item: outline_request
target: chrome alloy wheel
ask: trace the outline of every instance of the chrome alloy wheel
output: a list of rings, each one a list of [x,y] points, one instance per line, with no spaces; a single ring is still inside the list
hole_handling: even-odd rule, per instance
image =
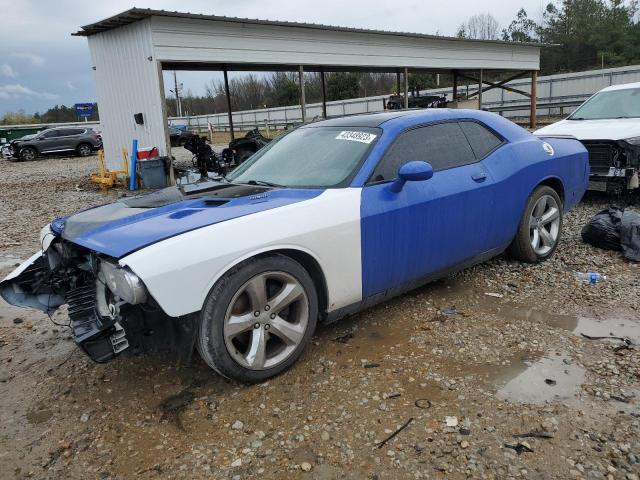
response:
[[[233,360],[244,367],[253,370],[265,370],[276,366],[284,361],[293,353],[304,338],[309,319],[309,301],[305,290],[298,280],[291,275],[281,271],[259,273],[241,286],[233,297],[227,309],[223,326],[223,334],[226,347]]]
[[[530,238],[532,247],[536,254],[543,256],[553,249],[558,239],[560,227],[560,213],[559,206],[555,198],[550,195],[544,195],[539,198],[534,207],[529,222]]]

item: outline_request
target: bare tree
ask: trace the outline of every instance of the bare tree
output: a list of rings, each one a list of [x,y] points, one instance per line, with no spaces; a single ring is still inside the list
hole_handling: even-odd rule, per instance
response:
[[[460,25],[456,33],[456,36],[466,38],[486,40],[495,40],[499,38],[499,25],[496,19],[489,13],[482,13],[480,14],[476,14],[469,18],[467,22]]]

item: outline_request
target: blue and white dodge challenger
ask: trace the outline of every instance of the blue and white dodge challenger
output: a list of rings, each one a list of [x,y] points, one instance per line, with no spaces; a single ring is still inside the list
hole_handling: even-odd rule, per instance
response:
[[[35,308],[49,313],[66,303],[76,343],[94,360],[104,362],[122,353],[173,350],[189,358],[195,347],[208,365],[223,376],[246,382],[259,382],[290,368],[308,343],[318,322],[332,321],[467,266],[483,261],[508,250],[515,259],[535,263],[551,257],[561,237],[563,213],[579,202],[587,187],[589,171],[586,149],[572,138],[537,138],[508,120],[483,111],[434,109],[353,116],[307,124],[270,143],[226,177],[124,199],[53,221],[40,232],[42,249],[0,283],[0,293],[10,304]]]

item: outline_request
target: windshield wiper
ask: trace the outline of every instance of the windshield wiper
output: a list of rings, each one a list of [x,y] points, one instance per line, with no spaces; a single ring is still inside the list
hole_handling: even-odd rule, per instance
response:
[[[585,118],[583,117],[569,117],[568,120],[576,120],[580,121],[581,120],[585,120]]]
[[[254,185],[264,186],[275,187],[284,187],[286,186],[275,183],[265,181],[261,180],[250,180],[244,183],[247,183],[245,184]],[[243,182],[238,182],[241,183]]]

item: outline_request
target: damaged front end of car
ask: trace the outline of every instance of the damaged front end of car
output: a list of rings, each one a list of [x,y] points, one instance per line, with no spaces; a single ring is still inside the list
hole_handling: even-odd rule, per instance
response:
[[[628,190],[633,190],[639,188],[640,160],[640,136],[623,140],[586,140],[582,141],[589,154],[590,172],[590,178],[589,189],[617,194],[621,194]]]
[[[194,320],[191,316],[176,318],[166,315],[147,291],[143,283],[128,267],[119,265],[118,261],[63,239],[48,226],[41,233],[41,244],[43,249],[21,265],[0,283],[0,295],[9,303],[15,306],[33,308],[50,315],[63,305],[67,305],[69,323],[75,343],[93,360],[100,363],[107,362],[119,355],[159,352],[177,354],[180,360],[190,360],[195,338]]]

